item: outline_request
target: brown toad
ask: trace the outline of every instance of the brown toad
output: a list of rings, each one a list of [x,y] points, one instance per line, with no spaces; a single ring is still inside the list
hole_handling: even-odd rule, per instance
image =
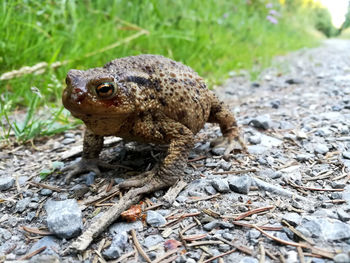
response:
[[[194,135],[203,127],[206,122],[219,123],[223,136],[217,140],[215,144],[226,145],[226,156],[233,150],[235,141],[239,141],[244,148],[244,144],[239,138],[239,130],[234,117],[231,113],[206,86],[204,80],[189,67],[159,55],[141,55],[122,58],[111,61],[102,68],[93,68],[85,71],[79,70],[69,70],[66,80],[67,87],[63,93],[63,104],[74,116],[82,120],[87,127],[84,137],[82,161],[69,167],[72,171],[67,175],[67,180],[79,173],[86,171],[93,171],[97,174],[101,174],[98,167],[114,167],[98,160],[103,144],[103,137],[113,135],[118,136],[128,141],[136,141],[169,145],[167,155],[158,168],[132,179],[127,180],[120,184],[120,188],[141,187],[141,192],[145,193],[166,187],[174,184],[182,174],[187,161],[188,154],[194,143]]]

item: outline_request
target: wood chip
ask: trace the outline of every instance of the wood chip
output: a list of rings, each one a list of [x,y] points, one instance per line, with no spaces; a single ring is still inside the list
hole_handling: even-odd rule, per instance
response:
[[[138,240],[136,235],[136,231],[133,229],[132,228],[131,233],[133,241],[134,244],[136,248],[139,253],[146,261],[150,263],[152,262],[151,260],[142,248]]]

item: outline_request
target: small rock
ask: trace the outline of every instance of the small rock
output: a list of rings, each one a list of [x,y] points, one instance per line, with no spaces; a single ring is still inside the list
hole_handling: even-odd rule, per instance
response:
[[[226,149],[227,148],[221,147],[215,147],[211,149],[211,151],[214,155],[219,156],[224,155],[224,153]]]
[[[45,189],[41,189],[40,191],[40,195],[46,196],[50,196],[52,194],[52,190],[44,188]]]
[[[285,82],[288,84],[292,85],[293,84],[303,84],[304,82],[303,80],[295,78],[290,78],[292,79],[287,79]]]
[[[335,263],[348,263],[350,262],[350,258],[348,254],[344,253],[339,253],[341,254],[337,254],[336,257],[335,255],[333,259]]]
[[[75,142],[75,139],[73,138],[65,138],[62,142],[62,144],[67,145]]]
[[[4,176],[0,177],[0,191],[8,190],[8,189],[12,187],[15,181],[11,176]]]
[[[299,225],[301,222],[302,218],[299,214],[295,213],[290,213],[286,214],[281,218],[286,221],[291,225],[295,227]]]
[[[142,231],[143,229],[143,225],[141,221],[135,221],[135,222],[128,223],[130,222],[119,222],[115,223],[109,228],[109,232],[113,235],[119,235],[123,233],[124,232],[128,233],[130,230],[134,229],[137,231]]]
[[[255,145],[261,143],[261,136],[257,135],[252,135],[254,136],[250,136],[248,139],[248,140],[250,143]]]
[[[223,229],[227,228],[231,229],[234,228],[234,225],[228,222],[221,221],[217,220],[213,220],[213,221],[204,225],[203,228],[207,231],[211,231],[212,229],[219,228],[223,228]]]
[[[149,225],[156,227],[158,227],[165,224],[166,222],[166,220],[162,215],[155,211],[150,210],[146,212],[148,213],[147,214],[146,221]]]
[[[298,257],[298,253],[296,251],[290,250],[292,251],[288,251],[287,254],[286,263],[299,263]]]
[[[258,243],[258,239],[261,235],[261,234],[258,230],[254,229],[252,229],[247,232],[247,236],[250,242],[254,244],[257,244]]]
[[[29,253],[31,253],[45,246],[46,246],[46,248],[41,254],[55,255],[58,253],[56,252],[60,250],[60,240],[52,236],[45,236],[39,240],[30,248]]]
[[[228,183],[227,180],[219,178],[216,178],[211,181],[211,184],[218,192],[222,193],[226,193],[230,191],[230,188]]]
[[[342,154],[343,158],[348,159],[350,159],[350,152],[349,151],[346,151],[342,152]]]
[[[254,127],[259,129],[268,130],[270,128],[271,120],[269,115],[260,115],[255,118],[251,119],[249,123],[250,124]]]
[[[228,182],[230,189],[236,192],[244,194],[248,194],[250,189],[250,187],[252,182],[250,176],[246,175],[243,176],[235,177],[229,179]]]
[[[225,244],[220,244],[218,249],[219,249],[220,252],[225,252],[229,251],[231,247],[229,246],[231,245]]]
[[[344,211],[344,210],[340,208],[338,209],[337,210],[337,214],[340,220],[344,222],[345,222],[350,220],[350,214]]]
[[[252,257],[246,257],[242,258],[239,262],[240,263],[256,263],[260,262],[256,259]]]
[[[116,235],[113,236],[113,239],[111,244],[107,249],[102,252],[103,256],[107,258],[108,259],[115,259],[120,257],[123,253],[126,247],[128,241],[128,237],[126,232],[121,232],[120,234]]]
[[[213,186],[211,185],[206,185],[208,186],[204,186],[206,187],[204,188],[206,192],[210,195],[213,195],[217,193],[217,192]]]
[[[324,144],[319,144],[321,143],[317,144],[316,144],[314,148],[315,153],[322,154],[326,154],[329,150],[328,146]]]
[[[305,161],[309,161],[309,160],[313,159],[314,155],[305,153],[306,154],[299,154],[296,156],[296,160],[301,162]]]
[[[226,233],[228,232],[224,233],[223,232],[222,237],[228,240],[233,240],[234,239],[234,235],[230,233]]]
[[[9,240],[12,236],[12,234],[7,230],[3,228],[0,228],[0,241],[1,241],[0,243],[3,243],[5,240]]]
[[[59,237],[69,239],[78,236],[81,232],[83,228],[82,216],[81,211],[76,200],[74,199],[69,199],[61,201],[56,201],[50,200],[46,202],[45,207],[47,214],[47,224],[50,231],[54,233]]]
[[[26,209],[29,204],[31,200],[32,199],[28,197],[26,198],[25,198],[21,200],[19,200],[16,204],[15,211],[18,212],[22,212]]]
[[[163,237],[159,235],[149,235],[151,236],[146,237],[143,243],[144,246],[149,249],[154,246],[164,241]]]

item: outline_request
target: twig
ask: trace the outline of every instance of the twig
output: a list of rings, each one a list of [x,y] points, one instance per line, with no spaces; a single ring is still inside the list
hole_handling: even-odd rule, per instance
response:
[[[311,239],[304,236],[301,232],[297,230],[286,221],[284,220],[280,221],[287,226],[290,230],[300,238],[304,240],[310,244],[313,245],[315,245],[315,242]]]
[[[25,260],[29,259],[45,250],[48,247],[44,246],[28,254],[23,256],[24,257],[19,258],[20,262],[21,260]]]
[[[148,256],[144,251],[141,246],[138,240],[136,234],[136,232],[133,228],[131,231],[132,238],[135,246],[137,250],[140,254],[146,261],[150,263],[152,262],[150,258]]]
[[[206,237],[207,235],[206,233],[204,234],[193,235],[183,236],[181,232],[180,233],[178,233],[182,235],[182,239],[185,241],[193,241],[202,239]]]
[[[213,172],[213,174],[221,175],[230,174],[238,174],[252,172],[256,172],[259,170],[255,169],[243,169],[241,170],[234,170],[230,171],[218,172]]]
[[[236,248],[238,250],[244,253],[249,255],[253,255],[253,251],[247,247],[246,247],[242,245],[238,245],[231,241],[229,241],[224,238],[219,236],[216,236],[214,237],[225,243]]]
[[[85,199],[83,201],[79,202],[79,204],[84,205],[89,205],[93,203],[102,202],[106,201],[107,200],[112,196],[112,197],[119,193],[120,191],[119,186],[117,185],[115,186],[113,186],[111,190],[109,192],[103,191],[102,192],[98,194]]]
[[[41,183],[32,182],[28,182],[28,184],[35,186],[44,188],[49,189],[53,191],[59,192],[66,191],[66,189],[63,189],[53,186]]]
[[[266,226],[259,226],[261,229],[269,231],[280,231],[284,228],[281,227],[267,226]],[[234,221],[230,221],[235,225],[241,226],[245,227],[254,228],[254,225],[252,224],[245,223]]]
[[[151,262],[154,263],[159,263],[161,262],[166,258],[178,252],[180,250],[178,249],[173,249],[165,253],[159,257],[157,258],[153,261]]]
[[[244,213],[236,217],[234,220],[240,220],[253,214],[259,213],[265,211],[269,210],[274,208],[274,206],[266,206],[268,207],[264,207],[251,210]]]
[[[199,246],[208,245],[218,245],[222,244],[222,241],[214,241],[209,240],[205,241],[199,241],[193,242],[189,244],[186,245],[189,247]]]
[[[321,188],[317,188],[311,187],[301,186],[297,185],[289,180],[289,184],[294,187],[296,188],[305,189],[303,190],[319,191],[324,191],[337,192],[344,191],[344,189],[333,189]]]
[[[172,205],[174,202],[179,193],[187,186],[187,183],[183,180],[179,180],[175,185],[169,188],[169,189],[166,193],[162,198],[162,201],[166,202],[168,205]]]
[[[103,215],[103,216],[98,219],[93,223],[90,226],[83,234],[79,236],[77,240],[70,245],[70,249],[74,249],[80,251],[85,250],[90,244],[93,240],[95,238],[120,216],[121,213],[140,201],[142,196],[140,193],[140,189],[131,189],[120,199],[118,203],[109,208]]]
[[[300,262],[301,263],[305,263],[305,260],[303,252],[301,247],[297,247],[297,251],[299,256]]]
[[[191,223],[193,224],[190,224],[181,230],[181,234],[183,234],[190,229],[196,226],[198,224],[194,223]]]
[[[252,226],[263,234],[271,239],[273,239],[273,240],[283,244],[286,245],[288,245],[296,247],[300,247],[307,248],[307,246],[303,244],[292,242],[286,241],[279,238],[273,236],[269,234],[263,230],[259,227],[255,225]]]
[[[231,250],[226,252],[210,258],[204,261],[203,262],[203,263],[207,263],[212,261],[216,259],[232,253],[236,251],[235,247],[234,249]]]
[[[48,231],[42,231],[36,228],[32,228],[24,226],[20,227],[25,231],[29,233],[36,234],[43,236],[47,236],[52,235],[54,234]]]
[[[187,200],[186,203],[193,203],[201,201],[209,200],[210,199],[215,198],[221,195],[222,194],[218,193],[210,196],[203,197],[196,199],[191,200]]]
[[[259,242],[259,248],[260,254],[259,263],[265,263],[265,249],[262,242]]]
[[[191,159],[188,160],[188,163],[193,162],[199,161],[200,160],[205,159],[208,157],[206,156],[201,156]]]

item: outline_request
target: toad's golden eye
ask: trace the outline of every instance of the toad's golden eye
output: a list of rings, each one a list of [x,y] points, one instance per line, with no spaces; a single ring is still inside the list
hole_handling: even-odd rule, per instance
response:
[[[97,95],[101,98],[107,98],[114,94],[115,88],[115,86],[113,82],[105,82],[100,84],[96,87],[96,91]]]

